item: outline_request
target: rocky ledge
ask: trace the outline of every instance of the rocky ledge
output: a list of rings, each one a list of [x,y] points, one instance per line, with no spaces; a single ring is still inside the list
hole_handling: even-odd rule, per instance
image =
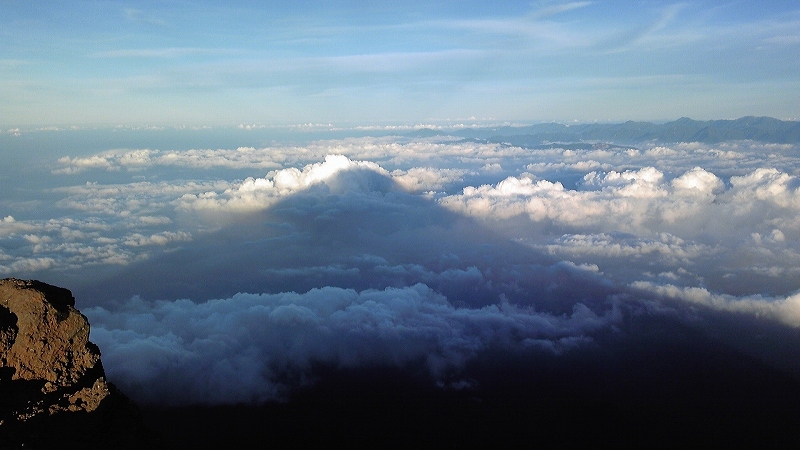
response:
[[[135,405],[106,380],[98,347],[89,341],[89,322],[75,307],[75,299],[69,290],[36,281],[3,278],[0,282],[0,448],[158,448],[157,441],[142,423],[141,417]]]

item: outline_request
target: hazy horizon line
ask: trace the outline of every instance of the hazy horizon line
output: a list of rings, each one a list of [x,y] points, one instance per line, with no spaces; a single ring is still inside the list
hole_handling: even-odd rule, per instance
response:
[[[435,129],[452,129],[506,127],[523,127],[544,124],[576,125],[599,124],[615,125],[629,122],[663,124],[685,119],[701,122],[714,121],[733,121],[746,118],[765,118],[774,119],[784,122],[800,122],[800,118],[787,118],[764,115],[746,115],[735,117],[713,118],[698,118],[685,115],[680,117],[665,119],[602,119],[582,120],[578,119],[566,120],[541,120],[478,118],[434,119],[411,121],[385,121],[363,122],[347,121],[337,122],[331,121],[324,123],[319,121],[299,122],[273,122],[247,121],[211,122],[194,121],[178,122],[109,122],[0,124],[0,135],[27,132],[103,130],[114,129],[125,129],[135,131],[161,131],[169,129],[194,131],[216,129],[240,129],[244,131],[262,129],[271,129],[305,131],[410,131],[428,128]]]

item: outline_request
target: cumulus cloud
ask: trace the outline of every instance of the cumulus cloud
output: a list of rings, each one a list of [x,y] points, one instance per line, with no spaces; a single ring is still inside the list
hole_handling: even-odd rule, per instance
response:
[[[113,150],[85,157],[63,157],[58,160],[59,167],[51,171],[55,174],[74,174],[93,169],[112,171],[127,170],[132,172],[154,167],[186,167],[198,169],[225,168],[275,168],[280,166],[271,157],[269,149],[263,149],[257,150],[251,147],[240,147],[234,150],[226,150],[194,149],[182,151],[171,150],[166,151],[147,149],[121,150]]]
[[[659,285],[649,282],[642,281],[631,284],[633,288],[652,293],[664,297],[710,308],[715,310],[745,314],[773,319],[795,328],[800,327],[800,294],[796,294],[785,297],[775,298],[759,295],[739,297],[722,294],[715,294],[702,287],[680,287],[669,284]]]
[[[156,245],[159,246],[163,246],[171,242],[191,241],[191,234],[186,232],[180,232],[163,232],[147,236],[137,233],[132,234],[124,238],[124,245],[135,247]]]
[[[680,264],[686,266],[692,265],[693,261],[702,256],[714,254],[715,248],[707,245],[686,242],[682,239],[663,232],[655,239],[638,238],[630,236],[615,236],[603,233],[588,235],[579,234],[573,235],[564,235],[545,246],[548,251],[555,254],[576,256],[589,254],[603,257],[640,259],[655,254],[660,259],[673,264]]]
[[[422,361],[435,378],[457,372],[463,365],[490,346],[524,349],[533,348],[557,352],[591,342],[587,333],[612,326],[621,318],[614,308],[601,315],[580,304],[575,305],[571,314],[559,316],[537,312],[530,308],[507,304],[492,305],[481,308],[458,308],[426,286],[419,284],[411,287],[361,291],[328,287],[312,290],[306,293],[256,294],[237,294],[231,298],[197,303],[187,300],[148,302],[135,298],[121,305],[113,312],[100,307],[85,310],[93,325],[91,339],[101,347],[109,377],[120,382],[126,391],[147,402],[192,403],[227,403],[258,402],[282,397],[289,389],[311,381],[315,364],[323,363],[342,368],[360,368],[381,365],[402,366]]]
[[[800,196],[800,183],[796,177],[772,168],[760,168],[745,176],[732,177],[730,181],[734,199],[741,201],[744,208],[752,208],[754,204],[753,199],[768,202],[780,208],[796,208],[798,204],[797,200]]]
[[[26,222],[20,222],[16,220],[13,216],[9,215],[0,219],[0,237],[6,237],[14,235],[21,233],[33,231],[36,227],[31,224]]]
[[[716,194],[724,190],[724,183],[714,174],[699,167],[696,167],[690,171],[685,173],[671,182],[675,195],[682,195],[712,197]]]
[[[52,173],[59,174],[69,174],[78,173],[85,170],[96,168],[109,170],[113,168],[111,163],[108,158],[100,155],[93,155],[93,156],[82,158],[61,157],[58,161],[60,165],[66,166],[59,169],[55,169]]]
[[[764,292],[787,294],[800,286],[789,280],[800,255],[800,250],[790,236],[800,236],[799,182],[796,176],[771,168],[760,168],[741,175],[733,175],[725,180],[710,170],[698,167],[672,175],[652,167],[633,170],[588,173],[571,188],[530,174],[509,177],[499,183],[465,187],[461,193],[439,197],[438,203],[450,210],[477,218],[488,227],[499,230],[521,243],[573,261],[598,264],[606,276],[623,283],[646,279],[653,273],[681,274],[681,284],[699,285],[717,292],[736,296]]]
[[[53,258],[45,257],[39,258],[16,258],[8,264],[0,264],[0,273],[7,275],[12,275],[19,273],[24,273],[35,272],[51,268],[56,265],[56,261]]]
[[[227,189],[221,193],[211,191],[198,194],[184,194],[177,202],[178,209],[187,210],[208,210],[212,211],[223,210],[243,211],[264,209],[285,197],[306,189],[316,184],[325,183],[329,187],[341,190],[347,190],[358,186],[332,186],[333,177],[337,174],[344,171],[365,171],[372,172],[382,175],[388,175],[387,171],[375,163],[366,161],[354,161],[342,155],[327,155],[324,162],[307,165],[301,169],[293,167],[272,172],[266,178],[247,178],[237,186]]]
[[[136,247],[159,246],[190,241],[192,235],[186,231],[160,231],[145,235],[137,232],[124,234],[128,229],[145,230],[167,226],[174,222],[165,217],[151,216],[131,217],[122,213],[118,219],[111,221],[90,217],[80,219],[64,218],[57,219],[16,221],[9,216],[0,225],[0,235],[11,252],[0,270],[5,274],[21,277],[41,277],[42,273],[80,270],[91,267],[114,265],[125,265],[148,257],[146,250],[130,251]]]
[[[152,223],[155,217],[160,217],[159,221],[172,220],[163,215],[154,215],[158,213],[167,213],[162,209],[177,197],[189,193],[205,192],[226,189],[231,186],[232,182],[217,180],[210,181],[154,182],[134,182],[126,184],[102,184],[95,182],[88,182],[82,185],[53,189],[57,193],[67,195],[56,202],[56,206],[70,210],[82,211],[87,213],[123,217],[129,220],[140,217],[139,221]]]
[[[773,224],[781,224],[781,228],[797,229],[796,216],[788,212],[797,210],[799,191],[797,177],[772,169],[758,169],[748,175],[730,177],[730,186],[726,191],[723,180],[698,166],[668,182],[664,173],[652,167],[637,170],[602,173],[593,171],[583,176],[584,189],[567,189],[560,183],[537,179],[530,175],[510,177],[496,184],[464,188],[461,194],[444,197],[439,200],[442,205],[454,211],[488,219],[506,218],[523,215],[535,222],[554,221],[571,229],[626,232],[646,236],[666,231],[680,237],[693,237],[712,226],[719,232],[735,233],[745,230],[773,228]]]
[[[455,182],[462,181],[464,176],[469,172],[462,169],[440,169],[432,168],[416,167],[405,171],[397,169],[391,173],[393,180],[399,184],[404,189],[410,192],[421,192],[441,190],[447,186]],[[503,170],[498,166],[490,166],[484,170],[491,171]]]
[[[496,164],[503,159],[527,156],[529,152],[522,148],[477,142],[464,142],[446,137],[413,140],[397,137],[363,137],[311,142],[303,146],[239,147],[235,149],[197,149],[183,150],[117,149],[86,156],[73,157],[67,156],[58,159],[56,168],[52,169],[52,173],[61,175],[81,173],[89,170],[120,171],[140,171],[144,169],[161,167],[170,168],[179,167],[203,170],[218,168],[239,169],[278,169],[308,164],[324,159],[327,155],[336,154],[347,156],[348,158],[378,162],[385,168],[407,170],[409,166],[426,165],[444,169],[447,165],[468,163]]]

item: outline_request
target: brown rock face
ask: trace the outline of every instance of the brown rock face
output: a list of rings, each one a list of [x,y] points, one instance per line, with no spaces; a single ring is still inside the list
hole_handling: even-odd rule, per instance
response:
[[[69,290],[34,281],[3,279],[0,283],[0,448],[49,448],[53,447],[110,448],[153,448],[155,441],[143,426],[137,408],[112,385],[106,381],[98,347],[89,341],[89,322],[75,307],[75,300]]]

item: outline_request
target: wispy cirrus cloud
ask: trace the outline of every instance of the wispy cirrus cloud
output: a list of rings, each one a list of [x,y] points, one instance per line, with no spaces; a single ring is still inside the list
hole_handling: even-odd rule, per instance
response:
[[[22,59],[0,59],[0,67],[16,67],[34,64],[34,62],[30,60]]]
[[[164,27],[170,25],[167,21],[157,15],[135,8],[125,8],[123,12],[126,19],[131,22],[157,26],[160,27]]]
[[[108,50],[89,54],[89,57],[98,58],[178,58],[190,56],[205,55],[239,55],[245,53],[245,50],[236,49],[214,48],[188,47],[173,47],[171,48],[153,48]]]

